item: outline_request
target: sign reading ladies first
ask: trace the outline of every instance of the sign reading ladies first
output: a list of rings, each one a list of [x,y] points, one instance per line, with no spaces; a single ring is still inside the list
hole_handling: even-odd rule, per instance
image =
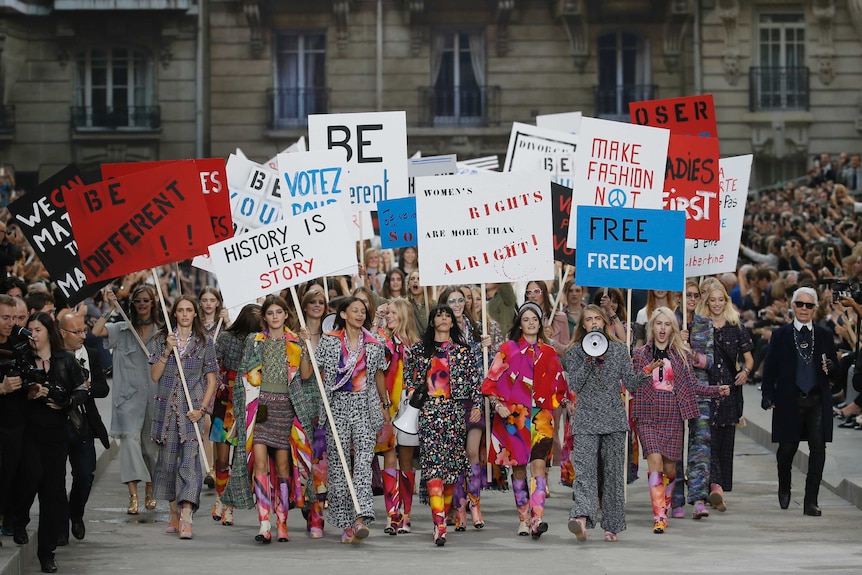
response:
[[[352,208],[357,211],[376,210],[378,201],[408,196],[408,182],[406,112],[388,112],[309,115],[308,122],[310,151],[337,150],[343,154],[342,165],[347,166],[343,185],[349,193]]]
[[[459,175],[415,178],[418,247],[421,254],[420,269],[423,285],[447,285],[465,283],[504,282],[553,278],[554,273],[550,178],[543,172],[491,173],[466,176]]]

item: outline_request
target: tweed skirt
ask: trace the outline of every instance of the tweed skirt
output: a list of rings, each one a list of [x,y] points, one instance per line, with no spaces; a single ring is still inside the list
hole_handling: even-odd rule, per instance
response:
[[[261,391],[259,397],[259,406],[265,405],[267,410],[267,419],[262,422],[256,420],[253,433],[253,444],[260,444],[277,449],[290,449],[290,437],[295,416],[293,405],[287,393],[275,393]]]

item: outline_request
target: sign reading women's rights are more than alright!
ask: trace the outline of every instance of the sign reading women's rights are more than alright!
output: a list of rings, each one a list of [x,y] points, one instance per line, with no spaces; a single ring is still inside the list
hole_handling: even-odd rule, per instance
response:
[[[501,173],[493,173],[415,178],[418,246],[421,254],[420,269],[423,285],[447,285],[465,283],[505,282],[553,278],[554,274],[550,179],[544,172],[523,172]]]

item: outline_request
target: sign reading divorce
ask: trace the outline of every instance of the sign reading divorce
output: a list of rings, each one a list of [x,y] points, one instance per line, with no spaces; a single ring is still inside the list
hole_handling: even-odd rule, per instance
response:
[[[277,157],[278,169],[284,213],[294,216],[327,205],[339,203],[345,210],[349,202],[349,194],[345,185],[346,171],[341,154],[334,149],[314,152],[280,153]]]
[[[530,171],[544,171],[550,173],[552,181],[571,187],[571,173],[575,153],[579,140],[577,136],[563,132],[515,122],[512,128],[503,172]]]
[[[684,136],[671,134],[668,153],[664,187],[664,209],[685,211],[686,215],[686,238],[713,240],[719,239],[720,225],[719,180],[718,174],[719,160],[719,141],[715,138]]]
[[[711,94],[636,102],[629,103],[629,107],[632,123],[645,126],[651,126],[669,129],[672,134],[718,138],[717,125],[713,98]]]
[[[221,158],[194,159],[195,164],[199,171],[201,193],[205,199],[210,216],[214,239],[218,241],[233,236],[234,228],[232,220],[225,161]],[[177,161],[152,161],[109,164],[103,164],[101,169],[103,181],[175,163]]]
[[[577,213],[578,242],[576,254],[576,281],[578,285],[600,285],[619,288],[666,290],[677,290],[684,282],[684,242],[685,216],[682,212],[646,209],[634,209],[580,206]]]
[[[378,218],[380,229],[381,246],[385,249],[392,248],[398,248],[417,245],[416,202],[415,197],[406,197],[378,203]]]
[[[347,167],[344,185],[350,196],[353,210],[376,210],[378,201],[408,196],[407,145],[406,112],[402,111],[386,112],[310,115],[308,119],[309,147],[310,151],[337,150],[341,153],[341,164]]]
[[[219,280],[219,285],[227,307],[237,306],[274,292],[352,267],[357,267],[356,255],[342,208],[336,205],[328,205],[300,215],[287,217],[280,221],[215,244],[209,247],[211,262]]]
[[[664,177],[669,137],[669,130],[585,117],[581,121],[580,143],[575,153],[573,196],[573,218],[579,206],[604,206],[622,208],[662,209]],[[569,247],[576,247],[577,226],[570,226],[568,242]]]
[[[719,159],[718,177],[720,188],[719,200],[721,213],[720,224],[720,240],[710,240],[688,239],[685,244],[685,269],[686,277],[716,274],[726,272],[734,272],[736,268],[747,198],[752,159],[752,155],[745,155]]]
[[[416,178],[417,233],[423,285],[440,285],[544,279],[552,279],[554,274],[550,181],[546,174],[539,172],[522,172],[502,173],[493,172],[485,174]]]
[[[82,268],[77,244],[74,238],[70,219],[66,206],[65,195],[75,188],[85,184],[76,166],[71,164],[38,185],[35,190],[22,196],[8,206],[10,213],[32,247],[35,253],[70,304],[75,304],[98,291],[107,281],[93,284],[88,282]]]
[[[67,194],[66,201],[76,241],[80,250],[84,272],[88,281],[97,281],[164,264],[191,258],[205,252],[214,239],[206,202],[200,191],[200,176],[194,160],[178,162],[107,181],[79,187]]]

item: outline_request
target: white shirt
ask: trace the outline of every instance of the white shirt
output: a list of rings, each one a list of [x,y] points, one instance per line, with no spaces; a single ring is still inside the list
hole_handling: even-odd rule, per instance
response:
[[[793,322],[794,328],[798,331],[800,331],[803,326],[807,327],[813,334],[813,323],[810,321],[804,324],[799,321],[798,319],[794,318]]]

